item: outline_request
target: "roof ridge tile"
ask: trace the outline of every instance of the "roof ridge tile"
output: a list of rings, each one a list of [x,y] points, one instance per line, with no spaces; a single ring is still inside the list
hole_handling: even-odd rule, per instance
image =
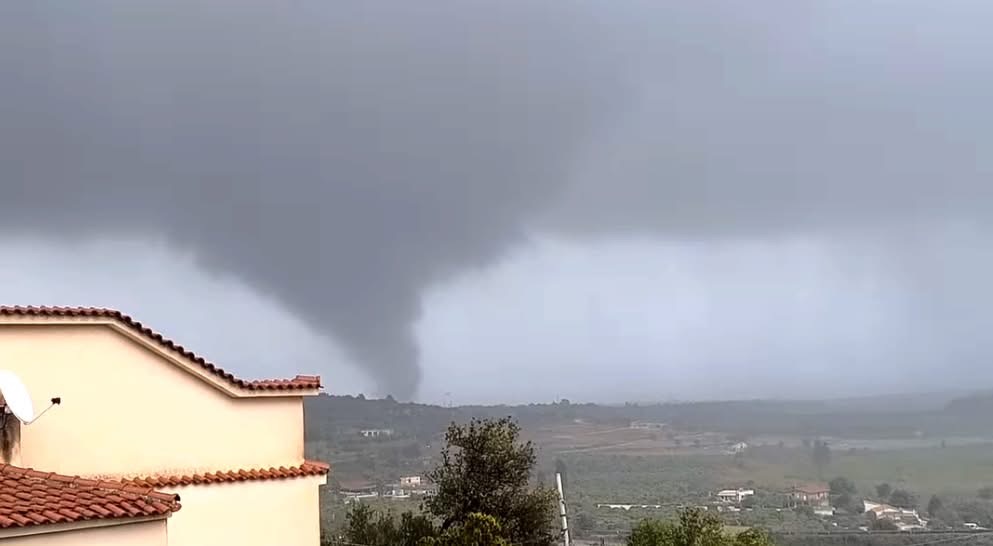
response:
[[[330,472],[330,464],[314,461],[305,461],[301,464],[293,467],[247,468],[223,470],[185,475],[180,474],[172,475],[165,474],[161,475],[143,476],[122,479],[121,483],[128,485],[152,486],[157,488],[235,482],[295,478],[299,477],[324,475]]]

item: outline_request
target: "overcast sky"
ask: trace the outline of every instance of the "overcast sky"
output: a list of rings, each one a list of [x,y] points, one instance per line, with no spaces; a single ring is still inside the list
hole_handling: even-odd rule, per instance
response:
[[[41,0],[0,4],[0,300],[13,304],[83,304],[118,307],[232,370],[250,377],[321,373],[330,392],[365,392],[434,401],[598,400],[826,396],[993,385],[991,326],[993,129],[990,20],[993,5],[985,1],[869,0],[737,2],[578,1],[264,2],[260,0],[87,2],[85,6]]]

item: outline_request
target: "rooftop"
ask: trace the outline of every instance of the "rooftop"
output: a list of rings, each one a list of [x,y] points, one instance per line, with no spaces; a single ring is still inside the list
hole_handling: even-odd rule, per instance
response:
[[[749,489],[726,489],[718,492],[717,495],[720,496],[739,495],[737,494],[749,495],[753,495],[755,490]]]
[[[178,495],[157,492],[153,488],[108,481],[95,480],[44,472],[7,465],[0,465],[0,528],[10,528],[91,520],[103,520],[161,516],[166,517],[180,508]]]
[[[318,476],[327,474],[330,470],[330,466],[326,463],[314,461],[306,461],[299,466],[271,468],[246,469],[177,475],[164,475],[125,479],[122,483],[149,488],[163,488],[181,486],[249,481],[275,480],[309,476]]]
[[[830,487],[825,484],[800,484],[798,485],[794,485],[792,489],[795,492],[810,494],[817,494],[830,492]]]

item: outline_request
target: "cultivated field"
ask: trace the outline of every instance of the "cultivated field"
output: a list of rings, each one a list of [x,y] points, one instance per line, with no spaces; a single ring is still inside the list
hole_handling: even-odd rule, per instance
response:
[[[535,428],[527,433],[539,446],[542,459],[542,473],[546,480],[555,473],[556,460],[565,465],[567,480],[566,491],[573,516],[596,540],[622,534],[636,521],[648,517],[673,518],[680,506],[707,506],[716,510],[714,493],[720,489],[742,487],[756,489],[758,505],[752,510],[724,515],[727,522],[803,532],[834,531],[838,522],[804,517],[783,508],[783,493],[794,484],[829,480],[841,476],[853,481],[858,489],[858,497],[874,498],[876,485],[883,483],[914,493],[925,505],[931,495],[975,497],[978,489],[993,485],[993,442],[976,438],[945,439],[944,448],[940,439],[912,438],[906,441],[859,439],[855,441],[833,438],[830,462],[821,469],[814,464],[810,450],[799,437],[762,438],[763,445],[750,444],[743,454],[734,457],[727,449],[734,439],[719,433],[689,433],[667,430],[658,431],[575,423],[556,427]],[[604,504],[650,505],[627,510],[597,506]],[[862,521],[854,517],[847,525],[862,525]]]

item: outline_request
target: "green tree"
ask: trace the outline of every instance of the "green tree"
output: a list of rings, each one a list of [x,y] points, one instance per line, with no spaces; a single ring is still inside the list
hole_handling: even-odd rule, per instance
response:
[[[681,512],[677,522],[665,522],[657,520],[644,520],[635,527],[626,542],[627,546],[773,546],[771,539],[763,532],[753,529],[747,530],[733,537],[726,534],[720,519],[713,515],[697,509],[688,509]]]
[[[993,525],[993,507],[990,502],[978,499],[958,498],[946,503],[954,514],[942,514],[949,517],[947,521],[963,521],[974,522],[986,527]]]
[[[472,513],[459,525],[451,527],[439,537],[428,537],[420,540],[416,546],[510,546],[509,542],[502,536],[502,529],[497,519],[492,516],[478,513]]]
[[[431,520],[422,515],[415,515],[410,512],[403,513],[398,524],[392,513],[379,512],[367,505],[356,503],[346,515],[347,524],[343,534],[343,542],[373,546],[416,546],[420,540],[426,537],[434,537],[437,532]],[[325,539],[323,544],[335,544],[335,540]]]
[[[963,522],[962,517],[954,510],[946,506],[944,506],[931,516],[931,521],[929,525],[936,528],[947,527],[959,527]]]
[[[892,487],[887,483],[883,483],[876,486],[876,493],[880,500],[884,501],[888,500],[890,495],[892,492]]]
[[[936,495],[932,495],[927,505],[927,512],[931,517],[935,517],[942,511],[943,507],[943,503],[940,498]]]
[[[814,443],[812,453],[811,453],[813,462],[817,469],[818,476],[822,478],[824,469],[831,462],[831,452],[827,442],[820,440],[816,440]]]
[[[919,502],[918,498],[910,492],[902,489],[894,489],[889,497],[889,503],[895,507],[904,508],[916,508]]]
[[[346,526],[344,534],[345,541],[376,546],[385,544],[396,538],[395,524],[392,517],[388,514],[380,513],[367,505],[356,502],[346,515]]]
[[[856,512],[858,511],[855,506],[856,502],[853,496],[848,493],[844,493],[833,498],[831,504],[837,508],[843,509],[849,512]]]
[[[531,442],[520,442],[520,427],[510,417],[497,420],[489,419],[484,420],[476,419],[465,425],[451,424],[446,433],[446,444],[441,453],[441,462],[428,476],[437,487],[436,493],[425,501],[426,510],[441,521],[441,529],[444,534],[454,527],[464,526],[472,514],[482,514],[494,517],[499,524],[502,535],[510,542],[538,546],[555,544],[559,534],[553,528],[556,500],[556,495],[553,490],[540,486],[533,489],[529,486],[529,479],[536,462],[535,448]]]
[[[830,492],[831,495],[845,495],[843,494],[854,495],[857,491],[853,482],[843,477],[836,477],[829,482]]]
[[[416,515],[408,511],[401,514],[399,529],[399,536],[400,540],[397,544],[404,546],[414,546],[420,543],[423,539],[437,536],[438,532],[434,524],[429,517],[422,515]]]
[[[835,507],[843,509],[850,512],[858,512],[857,502],[854,497],[857,493],[857,489],[852,481],[843,477],[836,477],[829,482],[831,500],[831,504]]]
[[[752,528],[744,531],[734,536],[730,542],[730,546],[776,546],[767,533],[757,529]]]

